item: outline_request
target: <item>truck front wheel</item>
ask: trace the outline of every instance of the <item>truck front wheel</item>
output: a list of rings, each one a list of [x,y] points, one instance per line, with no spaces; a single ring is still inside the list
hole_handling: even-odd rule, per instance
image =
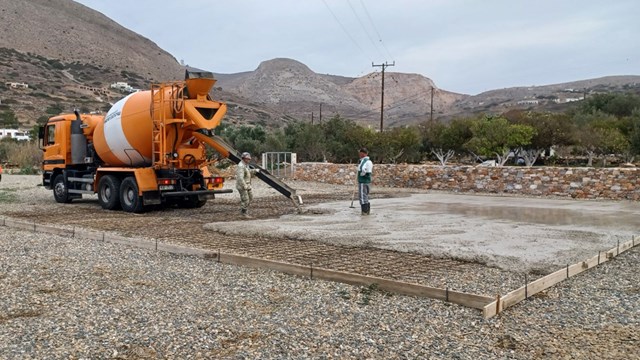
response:
[[[110,210],[117,209],[120,205],[119,192],[120,194],[121,181],[116,177],[112,175],[104,175],[100,180],[98,186],[98,200],[103,209]]]
[[[59,174],[55,176],[52,187],[55,200],[59,203],[70,203],[71,199],[68,192],[68,188],[65,183],[63,174]]]
[[[123,180],[120,189],[120,199],[121,205],[124,211],[130,212],[139,213],[143,211],[143,201],[141,196],[139,196],[139,189],[136,181],[134,177],[128,177]]]

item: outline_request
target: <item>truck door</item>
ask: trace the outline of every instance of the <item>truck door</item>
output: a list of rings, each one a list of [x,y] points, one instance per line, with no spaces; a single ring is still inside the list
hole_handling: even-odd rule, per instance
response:
[[[50,123],[45,126],[41,132],[41,136],[43,155],[43,171],[51,171],[56,168],[64,167],[65,161],[65,150],[63,145],[62,132],[62,126],[65,122],[57,122],[53,123]]]

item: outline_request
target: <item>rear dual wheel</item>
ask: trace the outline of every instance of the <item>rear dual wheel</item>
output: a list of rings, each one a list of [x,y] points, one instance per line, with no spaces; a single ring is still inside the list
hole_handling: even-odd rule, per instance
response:
[[[141,196],[139,196],[139,189],[135,177],[126,177],[122,182],[120,188],[120,203],[124,211],[138,213],[142,212],[144,208],[143,205],[143,200]]]
[[[121,183],[120,179],[113,175],[104,175],[100,180],[98,186],[98,200],[103,209],[110,210],[114,210],[120,208],[120,193]]]

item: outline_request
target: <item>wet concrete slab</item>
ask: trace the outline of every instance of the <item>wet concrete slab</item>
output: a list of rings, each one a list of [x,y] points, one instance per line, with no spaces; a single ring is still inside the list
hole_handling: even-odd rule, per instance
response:
[[[329,202],[306,208],[301,214],[289,215],[276,219],[206,224],[206,228],[233,234],[260,234],[268,236],[318,241],[349,246],[365,246],[480,262],[512,271],[525,272],[533,271],[548,272],[581,261],[610,249],[640,233],[640,203],[625,201],[590,201],[428,193],[396,198],[372,200],[371,215],[362,217],[356,200],[355,209],[349,207],[350,202]]]

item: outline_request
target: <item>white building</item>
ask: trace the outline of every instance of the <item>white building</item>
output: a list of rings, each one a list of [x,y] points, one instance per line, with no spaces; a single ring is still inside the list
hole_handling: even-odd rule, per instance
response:
[[[538,105],[539,103],[539,101],[537,100],[522,100],[517,102],[518,105]]]
[[[136,89],[129,85],[128,83],[124,82],[115,82],[117,83],[113,83],[109,86],[112,88],[131,93],[139,91],[139,89]]]
[[[28,84],[24,83],[11,82],[7,82],[4,84],[8,87],[13,88],[25,88],[25,89],[29,87]]]
[[[15,139],[21,141],[25,140],[29,140],[29,132],[28,130],[8,129],[0,129],[0,139],[7,137]]]

